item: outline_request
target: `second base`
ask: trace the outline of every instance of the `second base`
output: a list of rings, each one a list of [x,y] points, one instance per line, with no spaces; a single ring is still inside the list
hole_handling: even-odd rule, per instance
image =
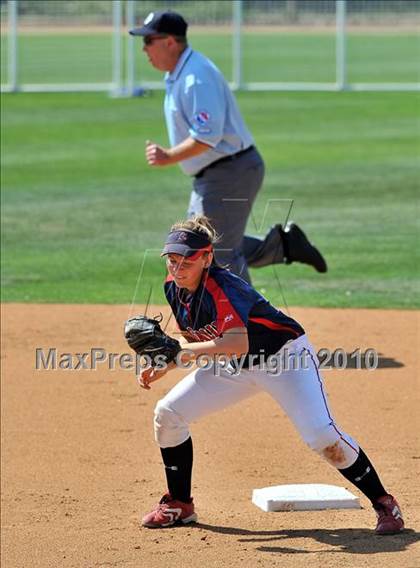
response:
[[[299,511],[333,509],[361,508],[359,498],[348,491],[344,488],[332,485],[320,484],[295,484],[293,485],[281,485],[262,488],[253,490],[252,498],[252,502],[264,511],[268,512],[275,511]]]

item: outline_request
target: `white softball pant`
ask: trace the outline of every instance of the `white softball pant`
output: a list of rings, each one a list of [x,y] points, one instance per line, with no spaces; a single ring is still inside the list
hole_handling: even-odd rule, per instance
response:
[[[223,369],[217,377],[212,368],[207,370],[198,368],[182,380],[162,399],[156,404],[154,421],[156,442],[163,448],[176,446],[186,441],[190,437],[189,424],[204,416],[225,408],[262,391],[269,393],[278,403],[296,427],[306,444],[325,458],[333,465],[341,469],[347,468],[355,462],[358,455],[359,447],[355,441],[338,427],[329,408],[327,398],[319,372],[317,354],[304,335],[286,345],[289,356],[306,361],[308,365],[284,370],[276,375],[264,370],[242,370],[237,376]]]

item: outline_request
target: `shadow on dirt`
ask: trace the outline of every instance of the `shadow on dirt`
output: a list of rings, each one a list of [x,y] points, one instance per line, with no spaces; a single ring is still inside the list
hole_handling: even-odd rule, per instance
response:
[[[256,550],[272,553],[305,554],[322,554],[339,553],[362,554],[372,554],[380,552],[400,552],[405,550],[411,545],[419,541],[420,533],[410,529],[396,535],[382,536],[375,535],[373,531],[368,529],[287,529],[276,531],[253,531],[231,527],[226,527],[197,523],[197,527],[212,532],[239,536],[238,541],[258,544]],[[332,547],[327,550],[307,550],[302,542],[302,548],[287,546],[287,539],[309,539]]]
[[[375,369],[392,368],[401,368],[406,366],[401,362],[392,357],[386,357],[381,353],[377,353],[377,360],[375,361],[366,354],[355,354],[355,352],[341,352],[337,350],[335,351],[326,353],[320,352],[318,354],[318,358],[320,362],[321,369],[367,369],[371,370]]]

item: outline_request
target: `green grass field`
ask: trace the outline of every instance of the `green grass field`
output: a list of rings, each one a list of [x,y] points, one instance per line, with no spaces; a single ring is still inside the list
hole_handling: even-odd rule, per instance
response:
[[[90,33],[69,34],[63,33],[22,33],[19,37],[18,59],[19,63],[19,80],[24,83],[56,83],[111,82],[112,70],[112,34]],[[260,33],[245,31],[242,37],[243,61],[243,81],[335,82],[335,33]],[[349,33],[347,44],[348,62],[347,66],[349,82],[418,82],[420,78],[420,34],[405,32],[399,33]],[[232,34],[227,28],[226,33],[214,34],[206,32],[190,33],[191,42],[195,49],[201,50],[215,61],[227,78],[232,78]],[[136,76],[138,80],[161,80],[161,74],[150,67],[143,53],[136,60]],[[7,82],[7,35],[3,33],[1,37],[1,58],[2,84]],[[141,40],[136,39],[137,50],[141,52]]]
[[[191,183],[176,167],[156,170],[145,165],[144,144],[146,137],[166,144],[161,92],[143,98],[113,99],[104,94],[36,94],[2,95],[2,301],[82,302],[128,303],[145,301],[152,288],[152,302],[164,302],[160,288],[165,269],[157,252],[171,223],[185,215]],[[419,93],[240,93],[237,99],[267,164],[266,180],[248,227],[254,234],[283,219],[288,206],[278,199],[293,199],[292,219],[301,224],[326,255],[330,270],[326,275],[319,275],[309,267],[295,264],[252,271],[255,286],[278,305],[398,307],[418,307],[418,195],[420,174],[419,159]],[[269,213],[264,217],[265,205],[270,201]]]

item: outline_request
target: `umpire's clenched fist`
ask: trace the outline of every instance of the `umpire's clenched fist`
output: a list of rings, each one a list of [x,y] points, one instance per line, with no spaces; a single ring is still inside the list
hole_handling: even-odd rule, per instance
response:
[[[166,149],[148,140],[147,139],[145,153],[146,159],[149,165],[154,166],[159,166],[170,165],[171,161],[170,157]]]

